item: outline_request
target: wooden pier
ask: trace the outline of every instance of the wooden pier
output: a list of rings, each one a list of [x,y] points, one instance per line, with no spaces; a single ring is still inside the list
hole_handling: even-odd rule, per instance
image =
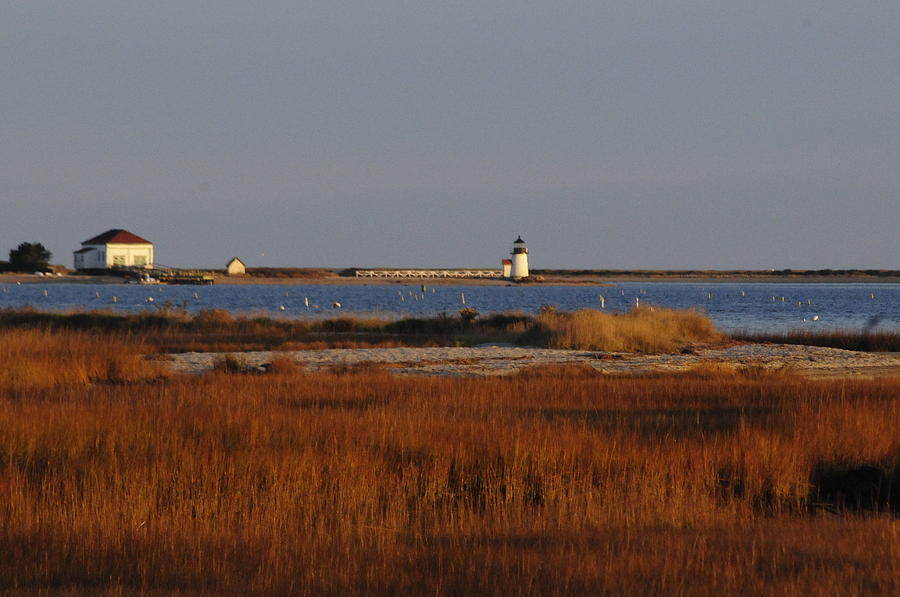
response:
[[[126,269],[126,276],[144,284],[153,283],[179,285],[214,285],[214,272],[208,270],[184,269],[154,264],[152,268],[135,267]]]
[[[491,279],[502,278],[502,272],[498,270],[472,269],[448,269],[426,270],[399,269],[395,270],[391,269],[374,269],[370,270],[356,270],[356,277],[379,278],[406,278],[425,279],[448,278],[487,278]]]
[[[211,272],[199,270],[176,270],[160,273],[155,276],[161,284],[198,285],[214,285],[214,277]]]

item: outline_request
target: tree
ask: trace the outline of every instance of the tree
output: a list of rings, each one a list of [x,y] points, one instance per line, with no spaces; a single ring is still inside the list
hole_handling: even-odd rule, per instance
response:
[[[16,249],[10,250],[9,257],[10,269],[17,271],[42,271],[47,269],[52,254],[40,243],[31,243],[23,242]]]

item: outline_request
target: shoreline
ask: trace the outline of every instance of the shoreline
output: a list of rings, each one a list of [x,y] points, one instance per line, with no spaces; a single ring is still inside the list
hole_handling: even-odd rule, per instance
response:
[[[214,279],[215,285],[291,285],[380,286],[516,286],[542,287],[565,286],[583,286],[606,287],[637,282],[654,283],[658,282],[696,284],[739,283],[792,284],[824,283],[841,284],[900,284],[900,276],[808,275],[742,275],[730,274],[703,276],[692,275],[630,274],[607,276],[567,276],[549,275],[538,281],[519,283],[504,279],[474,278],[365,278],[332,276],[324,277],[284,277],[228,276],[217,274]],[[91,275],[37,276],[33,274],[0,274],[0,284],[128,284],[122,278],[115,276]]]

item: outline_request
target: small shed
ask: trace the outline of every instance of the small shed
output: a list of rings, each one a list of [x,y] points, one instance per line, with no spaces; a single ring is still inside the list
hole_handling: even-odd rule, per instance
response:
[[[511,278],[512,260],[508,259],[502,259],[501,263],[502,265],[502,276],[505,278]]]
[[[226,265],[226,275],[233,276],[246,275],[246,267],[244,263],[237,257],[233,257]]]

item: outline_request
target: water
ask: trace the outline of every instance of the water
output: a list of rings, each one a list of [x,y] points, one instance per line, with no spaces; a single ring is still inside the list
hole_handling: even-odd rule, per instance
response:
[[[43,310],[104,309],[129,313],[160,309],[166,306],[194,311],[217,308],[245,314],[262,314],[277,317],[333,317],[339,313],[370,314],[386,317],[455,313],[463,306],[460,295],[465,294],[465,304],[484,314],[503,311],[537,312],[543,304],[555,305],[561,310],[600,308],[600,295],[604,296],[606,311],[619,312],[632,308],[638,298],[642,306],[657,305],[674,308],[697,308],[707,313],[719,327],[725,330],[781,331],[797,329],[851,329],[900,330],[900,284],[681,283],[663,282],[634,282],[611,287],[518,285],[514,286],[428,286],[423,294],[420,284],[371,286],[289,285],[151,286],[78,284],[0,284],[0,308],[31,306]],[[334,301],[343,304],[340,311],[331,308]]]

